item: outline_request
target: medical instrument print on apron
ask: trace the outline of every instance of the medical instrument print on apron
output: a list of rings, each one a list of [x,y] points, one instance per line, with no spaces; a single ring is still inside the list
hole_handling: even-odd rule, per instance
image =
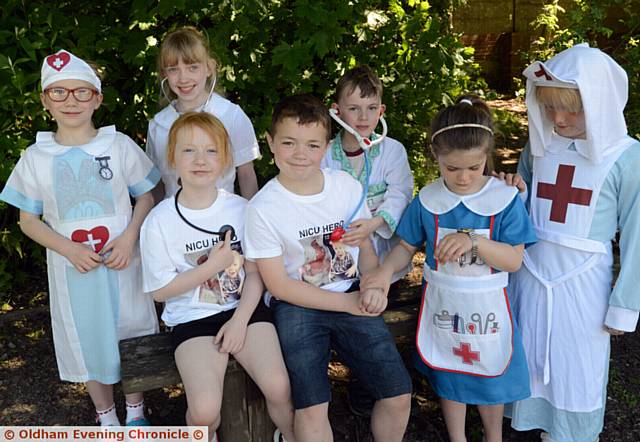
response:
[[[513,353],[513,325],[511,311],[506,291],[509,274],[505,272],[491,273],[491,268],[482,262],[469,265],[470,260],[461,259],[462,264],[455,262],[444,265],[438,264],[436,271],[425,267],[425,286],[419,318],[416,344],[420,357],[432,369],[485,377],[498,377],[507,370]],[[456,230],[439,228],[436,233],[438,241]],[[490,237],[489,229],[477,230],[480,235]]]

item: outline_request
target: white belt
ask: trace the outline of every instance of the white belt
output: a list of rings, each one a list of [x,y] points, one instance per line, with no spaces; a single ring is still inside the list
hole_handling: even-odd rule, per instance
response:
[[[543,277],[536,271],[526,250],[523,257],[523,263],[532,276],[540,282],[546,288],[547,306],[547,321],[545,343],[545,359],[543,373],[543,381],[546,386],[550,382],[549,366],[550,340],[553,311],[553,288],[582,273],[594,267],[597,262],[602,256],[599,254],[593,254],[581,265],[575,268],[571,271],[556,278],[549,280]]]

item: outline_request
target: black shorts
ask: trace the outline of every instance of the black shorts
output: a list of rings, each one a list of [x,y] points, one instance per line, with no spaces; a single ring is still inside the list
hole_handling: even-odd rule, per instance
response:
[[[201,336],[216,336],[222,326],[233,316],[235,309],[232,309],[203,318],[174,326],[171,331],[171,338],[174,352],[181,343],[189,339]],[[248,325],[259,322],[264,322],[273,323],[271,311],[264,303],[262,297],[249,320]]]

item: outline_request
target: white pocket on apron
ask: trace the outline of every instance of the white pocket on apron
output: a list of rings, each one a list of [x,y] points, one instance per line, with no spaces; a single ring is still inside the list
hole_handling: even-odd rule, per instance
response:
[[[505,372],[511,360],[513,349],[513,322],[505,288],[508,281],[508,274],[504,272],[478,277],[469,277],[446,275],[429,270],[425,272],[427,283],[420,314],[416,343],[421,359],[433,369],[479,376],[492,377],[499,376]]]

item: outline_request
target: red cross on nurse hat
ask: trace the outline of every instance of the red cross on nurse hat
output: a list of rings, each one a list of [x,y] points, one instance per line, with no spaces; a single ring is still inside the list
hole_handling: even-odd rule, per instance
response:
[[[101,93],[101,81],[92,68],[83,60],[63,49],[54,54],[47,56],[43,62],[41,73],[41,82],[42,90],[44,90],[50,85],[58,81],[65,80],[82,80],[87,82],[94,86],[97,91]]]
[[[523,71],[523,75],[534,82],[535,82],[536,86],[543,86],[563,88],[577,89],[578,87],[577,83],[572,80],[564,80],[559,77],[548,67],[541,61],[535,61]]]
[[[614,59],[599,49],[590,47],[583,43],[564,50],[545,62],[536,61],[523,72],[527,79],[526,100],[529,124],[529,136],[531,152],[534,156],[544,156],[547,149],[552,150],[554,145],[551,141],[555,138],[554,122],[546,116],[537,99],[536,88],[544,86],[579,89],[585,126],[585,137],[571,140],[577,151],[594,164],[599,164],[609,153],[617,151],[628,140],[626,124],[623,113],[628,97],[628,80],[626,72]]]

